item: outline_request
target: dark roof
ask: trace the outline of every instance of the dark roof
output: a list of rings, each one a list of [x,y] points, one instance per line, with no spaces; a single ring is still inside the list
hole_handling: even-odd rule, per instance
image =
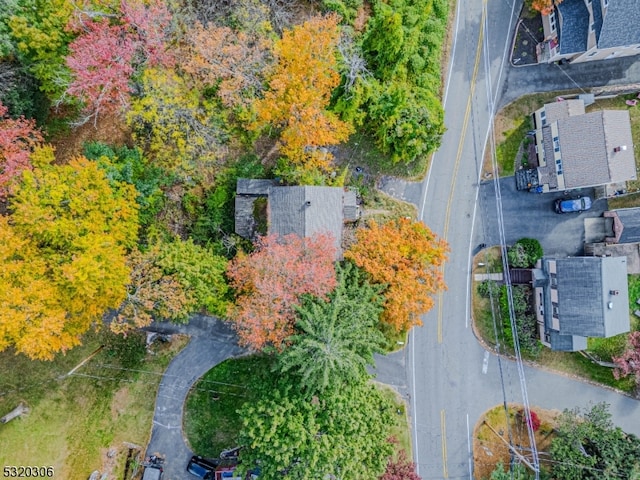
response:
[[[237,182],[236,194],[241,195],[268,195],[270,186],[275,185],[275,181],[268,179],[251,179],[239,178]]]
[[[603,20],[602,7],[601,0],[592,0],[592,7],[594,22],[594,27],[596,38],[596,42],[598,44],[603,24]]]
[[[570,352],[578,351],[587,349],[587,338],[582,336],[570,335],[563,335],[555,331],[551,331],[549,334],[549,343],[551,346],[552,350]]]
[[[235,233],[244,238],[251,239],[253,236],[256,222],[253,214],[255,197],[240,195],[235,196],[235,225],[234,229]]]
[[[336,247],[339,253],[342,238],[343,218],[343,199],[344,189],[337,187],[307,186],[294,186],[290,187],[272,187],[269,192],[269,202],[268,206],[269,218],[269,233],[284,235],[294,233],[301,237],[308,237],[318,233],[329,233],[333,236]]]
[[[572,257],[556,260],[558,305],[561,335],[576,335],[588,337],[608,337],[630,331],[626,257]]]
[[[356,192],[352,190],[345,190],[343,200],[344,203],[343,208],[344,222],[354,222],[358,220],[360,216],[360,211],[359,207],[357,203],[357,199]]]
[[[565,54],[578,53],[586,51],[590,22],[588,10],[583,0],[564,0],[556,6],[562,17],[562,22],[560,44],[560,54]],[[612,2],[617,0],[611,0]]]
[[[598,41],[598,48],[600,49],[627,46],[640,44],[640,6],[637,0],[609,0]]]

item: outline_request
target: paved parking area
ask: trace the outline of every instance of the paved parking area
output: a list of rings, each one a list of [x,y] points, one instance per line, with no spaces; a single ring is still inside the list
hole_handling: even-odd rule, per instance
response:
[[[607,203],[605,199],[596,201],[589,211],[579,213],[557,214],[554,210],[554,201],[558,198],[571,198],[588,195],[593,198],[593,189],[581,189],[566,196],[562,194],[535,194],[516,190],[514,177],[506,177],[499,180],[506,244],[510,245],[522,237],[534,238],[540,241],[546,255],[573,256],[582,254],[584,239],[584,219],[588,217],[598,217],[607,209]],[[500,243],[494,181],[480,184],[479,205],[480,210],[475,234],[477,242],[492,245]]]

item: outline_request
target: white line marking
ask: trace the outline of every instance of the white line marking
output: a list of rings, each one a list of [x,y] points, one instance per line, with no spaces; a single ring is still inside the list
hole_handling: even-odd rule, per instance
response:
[[[412,384],[411,403],[412,407],[413,429],[413,436],[414,450],[413,454],[416,467],[416,472],[419,476],[420,472],[419,453],[417,433],[417,419],[416,396],[416,387],[415,364],[415,356],[414,352],[415,343],[414,339],[415,335],[415,329],[411,329],[409,336],[409,346],[411,354]]]
[[[483,374],[486,374],[488,370],[489,356],[489,352],[485,350],[484,357],[482,371]]]
[[[472,456],[471,439],[470,441],[471,436],[469,424],[469,415],[467,412],[466,416],[467,436],[468,455],[469,454],[468,458],[469,474],[469,480],[473,480],[473,471],[472,460],[473,454]]]

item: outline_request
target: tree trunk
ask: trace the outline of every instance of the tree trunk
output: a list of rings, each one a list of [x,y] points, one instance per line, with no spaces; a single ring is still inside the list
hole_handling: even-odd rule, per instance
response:
[[[16,408],[1,418],[0,419],[0,424],[4,424],[22,415],[23,414],[28,412],[28,409],[24,404],[20,403]]]

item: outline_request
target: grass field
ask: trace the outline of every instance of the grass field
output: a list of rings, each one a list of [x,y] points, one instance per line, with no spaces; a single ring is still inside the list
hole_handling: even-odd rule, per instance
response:
[[[122,479],[128,450],[122,442],[128,442],[145,448],[149,438],[157,389],[163,372],[171,358],[184,346],[186,340],[180,339],[156,347],[154,355],[145,355],[144,337],[130,335],[127,340],[115,339],[106,333],[87,335],[82,345],[50,362],[35,362],[7,351],[0,354],[0,415],[4,415],[22,401],[31,410],[27,415],[0,426],[0,465],[54,466],[55,477],[67,480],[86,480],[93,470],[99,470],[114,479]],[[104,344],[108,345],[72,375],[67,376],[68,372]],[[114,454],[110,457],[106,456],[109,449]]]

